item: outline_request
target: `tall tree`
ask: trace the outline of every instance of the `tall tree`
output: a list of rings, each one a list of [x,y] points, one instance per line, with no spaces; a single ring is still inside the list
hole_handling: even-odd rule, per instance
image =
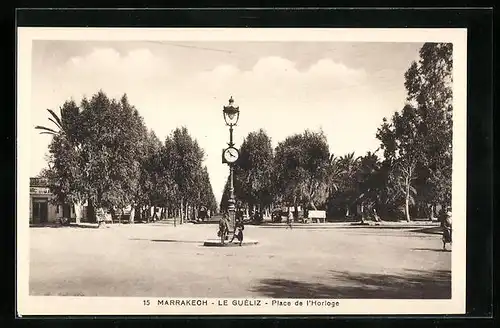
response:
[[[247,204],[252,208],[256,205],[261,210],[270,205],[272,201],[271,190],[271,178],[273,163],[273,150],[271,144],[271,140],[264,130],[260,129],[259,131],[249,133],[241,145],[240,153],[240,157],[235,164],[234,173],[234,178],[236,181],[237,188],[235,188],[236,197]]]
[[[452,138],[452,124],[453,100],[452,96],[453,70],[453,43],[425,43],[420,50],[418,62],[413,62],[405,75],[405,86],[407,90],[407,100],[415,107],[419,117],[420,131],[425,142],[423,144],[424,160],[419,169],[425,178],[421,188],[427,193],[429,202],[451,205]]]
[[[226,212],[228,208],[229,192],[229,190],[230,180],[229,175],[226,180],[221,198],[219,206],[220,210],[221,214],[222,213]]]
[[[84,157],[87,163],[89,184],[87,192],[91,200],[99,207],[115,207],[120,209],[128,205],[133,201],[132,197],[134,191],[138,186],[138,181],[140,173],[140,165],[139,161],[143,154],[146,131],[144,124],[136,109],[128,103],[126,95],[119,101],[108,98],[104,92],[100,91],[88,101],[84,100],[82,104],[83,109],[82,113],[85,117],[83,127],[86,133],[85,138]]]
[[[401,113],[396,112],[393,116],[390,123],[384,118],[382,126],[377,130],[377,138],[382,142],[381,147],[384,151],[384,158],[392,164],[392,168],[397,172],[398,180],[404,189],[405,201],[405,214],[407,221],[411,221],[410,212],[410,206],[412,202],[412,192],[414,188],[413,182],[416,178],[416,171],[417,165],[425,160],[424,146],[425,140],[421,131],[422,127],[418,113],[415,108],[408,104],[403,109]]]
[[[361,207],[361,217],[362,221],[365,219],[367,214],[372,217],[378,222],[380,218],[377,211],[380,207],[383,200],[381,196],[383,195],[384,191],[385,177],[381,171],[382,165],[377,155],[369,151],[366,155],[359,158],[358,168],[356,174],[356,184],[358,196],[357,202]]]
[[[161,158],[162,144],[154,132],[150,131],[145,137],[146,141],[142,153],[142,158],[139,159],[140,167],[139,184],[135,191],[134,203],[136,210],[136,214],[141,220],[144,212],[150,213],[150,206],[159,206],[163,204],[162,193],[161,175],[163,174],[163,168],[161,165]],[[147,214],[146,214],[148,222],[151,215]],[[147,207],[145,212],[143,207]]]
[[[175,129],[165,143],[170,157],[170,167],[172,168],[173,176],[178,188],[180,198],[179,207],[181,218],[181,224],[189,216],[189,209],[193,210],[196,206],[200,204],[200,195],[202,171],[202,164],[204,156],[204,152],[199,146],[196,140],[191,137],[186,127]]]
[[[212,213],[216,212],[217,208],[217,203],[213,190],[210,180],[210,178],[207,167],[205,166],[204,165],[201,177],[202,181],[201,182],[202,187],[200,191],[201,193],[201,204],[209,209]]]
[[[326,200],[327,194],[325,191],[329,188],[329,183],[328,179],[330,159],[329,149],[326,137],[322,131],[314,132],[307,130],[302,134],[296,134],[288,137],[276,147],[274,166],[274,177],[276,180],[276,190],[280,195],[283,200],[295,206],[300,202],[306,206],[317,210],[316,203],[322,203]]]
[[[145,128],[143,122],[136,109],[129,105],[125,95],[120,101],[108,98],[104,92],[100,91],[89,100],[83,99],[79,109],[74,102],[66,102],[61,111],[60,130],[54,134],[49,149],[49,160],[51,187],[57,199],[67,202],[89,201],[91,219],[93,219],[93,207],[115,207],[122,208],[130,203],[133,192],[137,187],[139,175],[139,160],[142,155]]]

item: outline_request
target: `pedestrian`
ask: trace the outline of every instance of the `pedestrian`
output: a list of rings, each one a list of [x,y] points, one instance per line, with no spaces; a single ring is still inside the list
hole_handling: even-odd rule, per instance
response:
[[[234,238],[237,238],[239,242],[240,247],[241,246],[243,241],[243,235],[244,225],[241,219],[237,219],[235,225],[234,233],[230,242],[231,243],[233,242]]]
[[[443,250],[447,249],[446,248],[446,243],[452,243],[452,218],[451,207],[447,207],[446,211],[443,211],[442,218],[442,222],[441,224],[443,228],[443,235],[442,239],[443,243]]]
[[[224,245],[229,229],[228,216],[227,212],[225,212],[219,222],[219,227],[217,235],[221,238],[221,244]]]
[[[292,229],[293,215],[291,210],[288,211],[287,222],[287,230],[288,228]]]

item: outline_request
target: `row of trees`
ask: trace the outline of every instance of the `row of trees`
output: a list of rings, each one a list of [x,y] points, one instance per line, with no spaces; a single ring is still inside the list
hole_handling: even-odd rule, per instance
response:
[[[241,157],[235,165],[234,178],[235,194],[240,206],[252,209],[266,210],[276,204],[313,209],[322,208],[328,210],[330,216],[349,216],[353,211],[360,212],[363,219],[367,214],[379,221],[380,216],[395,217],[402,215],[409,221],[412,214],[433,216],[438,205],[443,207],[451,205],[452,127],[452,44],[425,43],[421,49],[419,62],[412,63],[405,75],[405,85],[407,92],[406,106],[389,119],[384,118],[376,134],[381,146],[377,150],[358,157],[351,153],[338,157],[330,152],[326,137],[322,132],[307,131],[287,137],[273,149],[268,135],[262,130],[250,133],[241,146]],[[226,209],[228,194],[228,182],[221,201],[221,208]],[[378,151],[382,151],[383,155],[377,155]]]
[[[101,90],[89,99],[84,98],[79,106],[72,100],[65,102],[60,109],[60,116],[51,110],[49,119],[57,128],[37,126],[41,133],[53,135],[49,148],[49,167],[41,174],[48,179],[50,189],[55,195],[54,202],[81,205],[87,201],[89,219],[95,221],[95,208],[108,209],[112,211],[122,211],[128,207],[135,209],[136,218],[149,220],[152,208],[161,208],[161,215],[179,217],[181,221],[196,213],[200,206],[205,206],[214,212],[217,208],[207,169],[203,164],[204,153],[185,127],[175,129],[162,143],[153,131],[148,130],[136,108],[129,103],[126,94],[120,100],[110,99]]]

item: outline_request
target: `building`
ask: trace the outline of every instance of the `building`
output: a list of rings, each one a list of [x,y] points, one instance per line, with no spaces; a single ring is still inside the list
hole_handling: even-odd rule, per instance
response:
[[[73,208],[74,207],[67,204],[53,204],[51,201],[54,197],[49,189],[47,180],[43,178],[30,178],[30,198],[29,207],[30,205],[29,213],[30,217],[29,218],[30,224],[43,224],[54,223],[63,217],[74,219],[75,215]]]

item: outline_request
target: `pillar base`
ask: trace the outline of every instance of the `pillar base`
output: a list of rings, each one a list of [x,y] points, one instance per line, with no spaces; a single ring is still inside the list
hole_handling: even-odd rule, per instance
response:
[[[223,244],[222,245],[220,238],[216,239],[215,238],[213,239],[209,239],[205,240],[203,246],[212,247],[240,247],[240,242],[236,239],[232,242],[227,241]],[[249,239],[244,239],[242,243],[241,242],[241,246],[246,246],[257,245],[259,241],[255,240]]]

